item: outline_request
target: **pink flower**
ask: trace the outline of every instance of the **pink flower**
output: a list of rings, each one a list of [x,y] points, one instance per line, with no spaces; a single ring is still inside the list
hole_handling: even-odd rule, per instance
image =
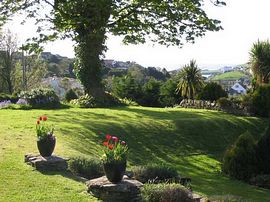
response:
[[[119,140],[119,138],[115,136],[113,136],[112,139],[114,142],[118,142]]]
[[[126,145],[126,143],[127,142],[123,141],[122,140],[121,145]]]

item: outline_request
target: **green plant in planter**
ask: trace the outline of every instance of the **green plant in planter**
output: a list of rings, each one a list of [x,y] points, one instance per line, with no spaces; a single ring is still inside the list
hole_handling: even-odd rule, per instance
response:
[[[106,135],[106,141],[103,142],[104,149],[104,153],[101,158],[103,165],[104,171],[109,181],[113,183],[117,183],[121,181],[125,172],[127,158],[128,148],[125,141],[121,141],[118,137],[109,135]]]
[[[41,156],[46,157],[51,156],[51,155],[53,152],[55,147],[56,139],[54,135],[54,129],[52,126],[48,126],[46,122],[48,118],[45,116],[40,116],[36,123],[37,145]]]

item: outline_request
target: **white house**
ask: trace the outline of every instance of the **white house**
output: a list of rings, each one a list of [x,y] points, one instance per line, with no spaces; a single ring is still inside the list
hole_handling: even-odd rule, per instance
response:
[[[242,85],[237,82],[230,88],[233,90],[233,91],[238,93],[239,94],[246,94],[247,92],[247,91]]]

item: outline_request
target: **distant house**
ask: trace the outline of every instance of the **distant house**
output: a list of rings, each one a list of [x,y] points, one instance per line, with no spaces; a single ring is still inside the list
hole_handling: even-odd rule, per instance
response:
[[[233,68],[229,66],[226,66],[222,68],[222,71],[223,73],[233,71]]]
[[[247,93],[247,90],[238,82],[236,82],[231,88],[229,91],[229,94],[232,95],[242,95]]]

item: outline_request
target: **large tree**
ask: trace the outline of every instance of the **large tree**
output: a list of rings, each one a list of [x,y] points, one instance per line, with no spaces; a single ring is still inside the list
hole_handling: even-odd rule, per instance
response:
[[[215,5],[224,5],[224,1],[202,0],[5,0],[0,3],[0,20],[4,21],[16,13],[23,11],[27,13],[28,17],[36,19],[39,26],[38,31],[40,35],[34,38],[37,43],[30,44],[36,48],[38,44],[51,40],[59,38],[71,37],[76,43],[75,51],[77,75],[84,86],[87,93],[97,97],[102,96],[103,89],[101,85],[100,69],[101,69],[100,57],[106,49],[105,42],[108,33],[115,35],[122,35],[124,43],[129,44],[145,43],[148,38],[154,42],[166,45],[174,45],[181,46],[186,42],[194,42],[195,38],[203,36],[208,31],[216,31],[221,30],[220,21],[209,18],[203,8],[204,1],[210,1]]]
[[[15,35],[13,35],[9,30],[5,33],[0,33],[0,75],[2,82],[8,93],[12,94],[14,89],[12,78],[13,78],[13,74],[15,70],[15,56],[18,50],[17,39]]]

